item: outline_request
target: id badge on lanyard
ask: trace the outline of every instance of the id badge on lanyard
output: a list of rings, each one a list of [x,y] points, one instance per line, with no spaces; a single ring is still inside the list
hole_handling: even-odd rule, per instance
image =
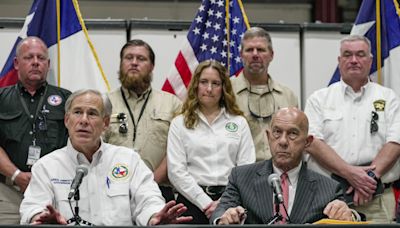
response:
[[[31,166],[39,160],[41,153],[41,147],[36,145],[34,139],[33,144],[34,145],[30,145],[28,151],[28,155],[26,165]]]

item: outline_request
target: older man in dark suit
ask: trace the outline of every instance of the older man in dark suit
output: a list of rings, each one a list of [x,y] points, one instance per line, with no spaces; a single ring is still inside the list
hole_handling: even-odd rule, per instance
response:
[[[269,223],[270,219],[274,217],[274,193],[268,182],[269,176],[273,173],[281,175],[283,192],[283,201],[286,208],[279,209],[283,222],[292,223],[311,223],[326,217],[341,220],[353,220],[358,214],[354,212],[342,201],[337,199],[340,194],[333,189],[337,189],[338,183],[326,177],[307,169],[306,164],[302,162],[302,156],[303,150],[312,143],[313,137],[308,135],[308,120],[305,114],[296,108],[285,108],[280,110],[272,117],[271,128],[267,132],[273,160],[268,160],[249,165],[241,166],[234,168],[229,178],[229,183],[220,200],[219,205],[212,216],[210,221],[217,224],[237,224],[243,222],[250,224],[262,224]]]

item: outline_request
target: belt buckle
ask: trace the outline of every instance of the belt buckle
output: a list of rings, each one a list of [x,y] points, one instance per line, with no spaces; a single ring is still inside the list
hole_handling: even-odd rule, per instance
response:
[[[206,186],[205,188],[205,192],[209,195],[213,195],[211,196],[216,195],[216,193],[211,191],[211,189],[214,187],[212,186]]]

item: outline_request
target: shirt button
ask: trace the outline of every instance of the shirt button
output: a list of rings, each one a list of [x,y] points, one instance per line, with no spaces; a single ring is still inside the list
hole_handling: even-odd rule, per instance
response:
[[[30,131],[29,134],[32,135],[33,133],[34,132]]]
[[[35,117],[32,115],[30,115],[30,118],[33,119]]]
[[[35,101],[32,97],[31,100],[32,103]]]

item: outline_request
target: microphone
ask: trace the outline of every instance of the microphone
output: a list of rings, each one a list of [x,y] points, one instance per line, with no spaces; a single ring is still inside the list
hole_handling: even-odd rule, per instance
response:
[[[280,177],[275,173],[271,173],[273,174],[269,175],[268,180],[269,185],[272,187],[277,199],[279,204],[283,204],[284,203],[282,191],[280,180]]]
[[[83,165],[79,165],[76,169],[76,173],[75,177],[72,182],[70,189],[70,191],[68,195],[68,200],[71,200],[74,196],[77,190],[78,190],[84,176],[86,176],[88,172],[88,170],[87,166]]]

